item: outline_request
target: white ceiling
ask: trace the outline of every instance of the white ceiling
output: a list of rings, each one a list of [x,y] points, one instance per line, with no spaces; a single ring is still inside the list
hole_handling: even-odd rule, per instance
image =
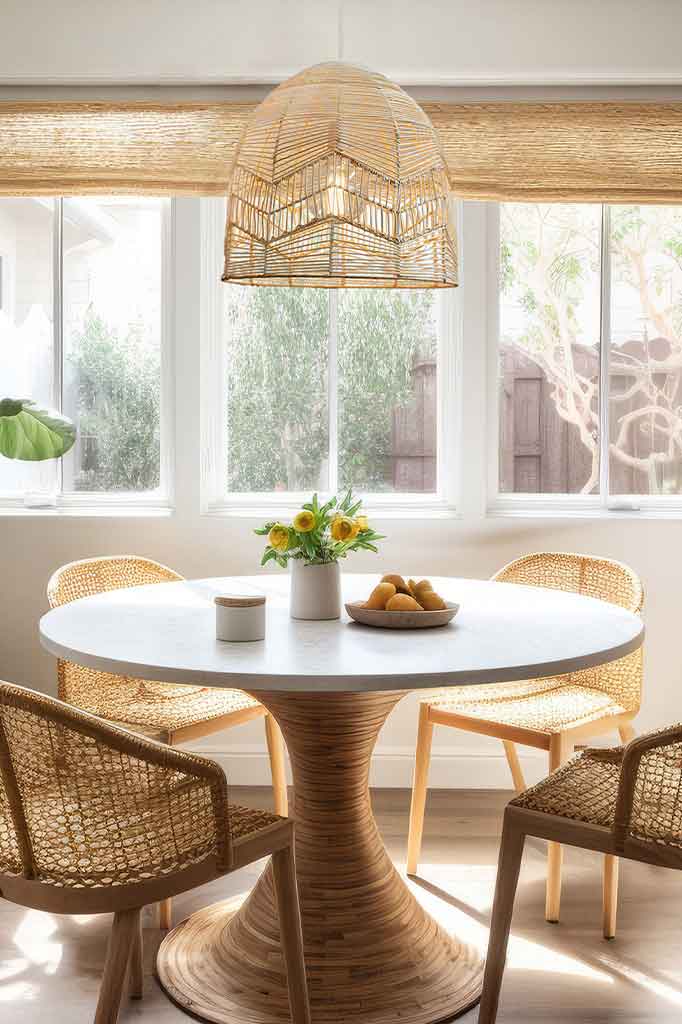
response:
[[[388,74],[402,84],[459,85],[682,84],[682,63],[679,43],[682,36],[682,4],[675,0],[363,0],[116,0],[21,0],[0,0],[0,85],[49,84],[234,84],[277,81],[306,65],[342,56]]]

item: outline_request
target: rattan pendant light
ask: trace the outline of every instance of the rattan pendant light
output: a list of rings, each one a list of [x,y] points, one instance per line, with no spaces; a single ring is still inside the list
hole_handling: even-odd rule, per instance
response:
[[[412,98],[382,75],[346,63],[323,63],[301,72],[277,87],[256,109],[243,131],[231,171],[226,230],[224,281],[246,284],[309,287],[451,287],[457,285],[457,260],[454,233],[449,222],[447,173],[438,138],[429,118]]]

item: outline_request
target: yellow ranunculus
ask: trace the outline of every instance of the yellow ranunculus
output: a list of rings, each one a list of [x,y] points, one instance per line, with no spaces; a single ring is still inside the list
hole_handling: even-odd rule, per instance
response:
[[[358,532],[363,532],[369,529],[368,517],[365,515],[361,515],[356,517],[355,522],[358,528]]]
[[[284,525],[277,523],[270,530],[268,536],[268,541],[271,547],[276,551],[280,553],[286,552],[289,546],[289,529]]]
[[[312,531],[315,527],[315,516],[313,512],[309,510],[301,510],[295,517],[293,521],[293,528],[300,533],[306,533]]]
[[[340,542],[345,542],[351,540],[357,535],[359,531],[354,521],[350,518],[346,516],[338,516],[332,521],[330,530],[333,540]]]

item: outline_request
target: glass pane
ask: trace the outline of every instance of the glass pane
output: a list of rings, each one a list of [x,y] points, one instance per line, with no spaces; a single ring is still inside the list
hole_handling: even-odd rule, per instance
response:
[[[611,310],[609,418],[610,455],[609,468],[611,494],[682,494],[682,211],[681,207],[615,206],[611,208]]]
[[[352,289],[338,292],[338,476],[340,486],[367,492],[435,492],[437,487],[437,377],[438,365],[437,322],[438,298],[433,290]]]
[[[30,198],[0,198],[0,397],[29,398],[44,406],[54,407],[53,318],[52,262],[54,205],[52,199]],[[54,492],[56,485],[56,466],[54,462],[34,463],[10,460],[0,456],[0,494],[20,497],[28,492]]]
[[[327,373],[328,296],[325,290],[275,287],[246,287],[229,285],[224,287],[227,357],[227,437],[228,489],[232,492],[325,490],[328,486],[328,420]]]
[[[63,233],[64,410],[78,425],[78,439],[73,451],[64,458],[64,491],[131,492],[154,491],[160,484],[161,309],[162,293],[162,214],[164,200],[140,197],[65,198]]]
[[[500,327],[498,378],[499,412],[499,488],[501,492],[548,493],[599,493],[599,434],[598,411],[599,381],[601,207],[596,205],[528,204],[501,204]]]

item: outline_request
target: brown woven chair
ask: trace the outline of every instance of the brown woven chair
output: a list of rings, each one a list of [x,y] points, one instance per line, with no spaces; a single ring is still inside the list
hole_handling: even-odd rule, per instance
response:
[[[292,1020],[304,1024],[310,1021],[293,850],[293,821],[267,812],[228,804],[227,783],[223,771],[216,763],[128,732],[56,700],[7,683],[0,683],[0,889],[3,897],[19,905],[53,913],[81,914],[114,912],[114,920],[94,1024],[116,1024],[126,971],[130,970],[131,995],[142,996],[140,909],[146,904],[169,898],[271,854]]]
[[[609,749],[588,749],[543,781],[513,800],[506,808],[479,1020],[479,1024],[495,1024],[514,901],[525,837],[529,835],[602,853],[613,858],[622,857],[664,867],[682,869],[682,724],[636,738],[624,747]]]
[[[259,717],[264,717],[273,784],[275,812],[279,815],[287,815],[287,795],[283,741],[277,722],[256,699],[239,690],[183,685],[119,676],[58,660],[58,695],[61,700],[88,712],[171,745],[186,743]],[[181,575],[156,562],[135,556],[115,556],[80,560],[63,566],[52,575],[47,588],[48,602],[53,608],[83,597],[126,587],[181,580]],[[162,929],[171,927],[171,901],[160,906],[160,921]]]
[[[642,673],[642,648],[617,661],[571,674],[538,680],[446,688],[428,696],[421,702],[409,829],[407,871],[416,874],[421,847],[433,725],[439,724],[502,739],[517,793],[527,788],[514,744],[518,743],[548,751],[550,773],[566,762],[577,742],[617,730],[623,743],[635,735],[630,723],[640,708]],[[643,606],[643,584],[631,569],[615,561],[576,554],[541,552],[512,561],[494,576],[494,580],[574,592],[607,601],[639,614]],[[546,920],[559,921],[561,882],[561,848],[553,843],[549,845],[546,908]],[[605,863],[604,918],[605,933],[608,937],[616,913],[617,863],[610,859]]]

